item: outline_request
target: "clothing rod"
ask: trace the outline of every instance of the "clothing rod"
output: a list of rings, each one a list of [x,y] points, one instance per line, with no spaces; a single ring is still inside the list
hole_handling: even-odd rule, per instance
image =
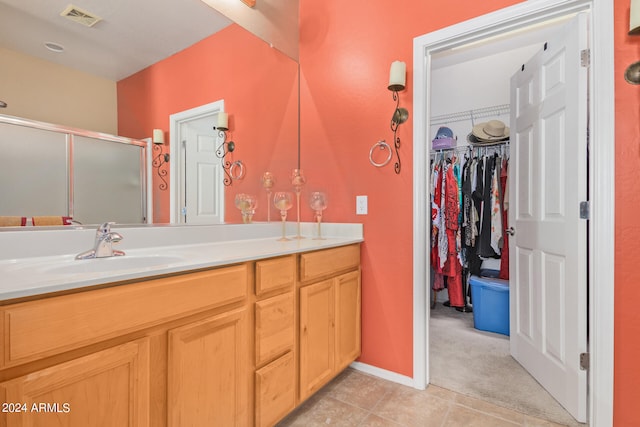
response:
[[[442,149],[430,150],[430,156],[434,156],[438,154],[449,153],[456,152],[454,153],[466,152],[470,152],[477,153],[483,151],[487,152],[487,150],[495,151],[499,150],[510,149],[509,140],[483,145],[473,145],[459,146],[450,148]]]
[[[472,124],[475,125],[475,119],[479,119],[507,114],[510,112],[510,104],[502,104],[493,106],[446,114],[431,117],[430,125],[438,125],[462,121],[472,121]]]

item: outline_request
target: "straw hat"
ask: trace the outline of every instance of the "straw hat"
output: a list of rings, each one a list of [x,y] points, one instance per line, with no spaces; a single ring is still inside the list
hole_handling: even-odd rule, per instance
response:
[[[509,138],[509,128],[502,121],[496,120],[491,120],[484,123],[480,123],[474,126],[471,135],[480,143],[485,142],[495,142]]]

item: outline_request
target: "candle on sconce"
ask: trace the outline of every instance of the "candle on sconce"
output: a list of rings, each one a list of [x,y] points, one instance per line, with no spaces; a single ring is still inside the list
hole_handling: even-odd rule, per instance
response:
[[[225,130],[229,129],[228,128],[228,113],[224,112],[220,112],[218,113],[217,124],[217,128]]]
[[[399,61],[394,61],[391,65],[390,71],[389,84],[389,90],[399,90],[404,89],[406,81],[406,66],[405,62]]]
[[[164,144],[164,133],[162,129],[153,129],[153,143],[158,144]]]

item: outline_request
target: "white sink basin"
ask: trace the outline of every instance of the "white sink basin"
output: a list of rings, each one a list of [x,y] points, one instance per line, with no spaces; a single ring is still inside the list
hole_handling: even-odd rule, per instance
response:
[[[126,255],[112,257],[89,259],[68,261],[53,265],[47,265],[41,269],[42,272],[52,274],[74,274],[89,273],[116,272],[122,270],[138,269],[155,268],[168,266],[185,261],[184,257],[168,255],[141,255],[135,256]]]

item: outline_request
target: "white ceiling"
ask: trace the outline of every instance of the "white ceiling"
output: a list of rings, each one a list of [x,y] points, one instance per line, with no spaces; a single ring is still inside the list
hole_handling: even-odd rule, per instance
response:
[[[470,61],[530,46],[537,46],[542,49],[546,40],[552,37],[556,32],[560,31],[563,25],[576,14],[572,14],[540,23],[495,34],[494,36],[480,38],[465,43],[461,42],[452,47],[448,47],[434,54],[431,68],[436,69],[456,65]]]
[[[0,47],[34,56],[112,80],[117,81],[190,46],[229,25],[232,21],[199,0],[79,0],[72,2],[68,0],[0,0]],[[70,3],[103,19],[92,27],[86,27],[59,15]],[[53,42],[65,47],[64,53],[54,53],[45,48],[44,42]]]

